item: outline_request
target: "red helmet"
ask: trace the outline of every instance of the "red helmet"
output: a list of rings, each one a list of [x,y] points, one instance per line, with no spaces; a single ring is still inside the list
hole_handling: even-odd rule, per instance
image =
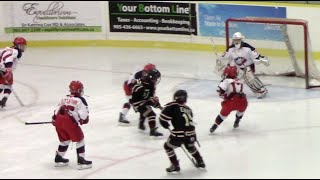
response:
[[[156,68],[154,64],[148,63],[148,64],[144,66],[144,71],[148,72]]]
[[[13,42],[14,45],[27,45],[27,42],[25,38],[21,37],[16,37]]]
[[[83,84],[79,81],[72,81],[69,86],[69,87],[71,94],[80,95],[82,95],[84,87]]]
[[[236,66],[227,66],[224,71],[223,74],[225,78],[236,78],[238,73],[238,70]]]
[[[27,42],[25,38],[21,37],[16,37],[13,42],[14,46],[15,47],[19,49],[20,51],[24,52],[26,48]]]

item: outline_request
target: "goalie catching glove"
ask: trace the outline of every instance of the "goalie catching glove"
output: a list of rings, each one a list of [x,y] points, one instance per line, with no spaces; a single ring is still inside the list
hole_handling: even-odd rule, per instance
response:
[[[267,57],[260,55],[253,61],[258,63],[262,63],[266,66],[269,66],[270,64],[269,65],[269,61],[268,57]]]

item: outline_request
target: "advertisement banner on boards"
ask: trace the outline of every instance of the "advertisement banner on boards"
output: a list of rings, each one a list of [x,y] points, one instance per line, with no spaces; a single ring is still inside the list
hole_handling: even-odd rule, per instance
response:
[[[101,10],[100,3],[86,2],[64,1],[11,1],[11,6],[3,9],[8,12],[3,14],[12,14],[13,18],[6,18],[2,19],[5,25],[5,33],[39,33],[43,32],[47,33],[54,32],[54,33],[61,32],[102,32],[102,15]]]
[[[200,35],[202,36],[225,37],[225,21],[229,18],[259,17],[280,18],[286,18],[286,7],[275,7],[259,6],[237,5],[213,4],[209,4],[199,3],[199,10],[198,14],[199,18],[199,27]],[[254,39],[258,39],[281,40],[282,36],[279,27],[274,26],[267,27],[261,24],[255,24],[251,23],[250,25],[243,23],[234,23],[231,29],[230,33],[238,32],[242,32],[247,38]]]
[[[197,35],[197,26],[196,7],[194,3],[166,2],[158,2],[118,1],[109,1],[110,32],[123,32],[146,33],[157,33],[170,34],[191,35],[189,34]]]

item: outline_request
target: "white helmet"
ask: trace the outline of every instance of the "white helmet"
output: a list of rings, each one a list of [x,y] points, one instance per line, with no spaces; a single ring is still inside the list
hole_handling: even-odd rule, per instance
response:
[[[233,42],[233,43],[236,47],[238,50],[240,48],[242,40],[245,38],[241,33],[242,32],[238,32],[234,33],[234,34],[232,38]]]

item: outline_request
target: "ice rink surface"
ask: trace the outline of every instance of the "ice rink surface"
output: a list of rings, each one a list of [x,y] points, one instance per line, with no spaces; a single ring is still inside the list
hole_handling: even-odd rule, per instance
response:
[[[27,106],[21,108],[12,93],[5,109],[0,109],[0,152],[1,156],[0,171],[1,178],[124,178],[227,178],[319,178],[320,146],[320,123],[319,119],[320,89],[305,90],[303,78],[261,77],[264,84],[272,84],[268,87],[270,95],[265,99],[259,100],[255,98],[248,88],[244,88],[249,98],[249,107],[238,129],[232,129],[235,112],[219,127],[214,135],[209,135],[209,130],[220,110],[221,99],[216,93],[216,88],[220,78],[213,73],[215,55],[207,52],[192,52],[154,49],[114,48],[31,48],[27,49],[20,64],[15,72],[15,80],[14,89]],[[118,117],[125,99],[122,83],[129,77],[129,73],[140,69],[148,62],[154,63],[163,75],[157,90],[162,105],[170,101],[176,89],[186,89],[189,94],[188,105],[193,109],[198,139],[201,145],[199,149],[207,166],[207,171],[195,169],[181,149],[175,150],[180,161],[181,175],[169,175],[164,171],[170,164],[163,146],[170,132],[160,127],[160,132],[164,133],[164,138],[159,140],[150,139],[148,130],[144,133],[138,131],[138,115],[131,110],[128,116],[132,124],[127,127],[118,126]],[[68,86],[71,80],[80,80],[84,84],[90,111],[90,123],[82,126],[85,135],[87,160],[93,160],[93,168],[80,171],[76,169],[76,146],[70,147],[65,157],[71,159],[68,167],[58,168],[54,167],[55,152],[59,143],[54,127],[50,124],[42,125],[25,125],[24,122],[50,121],[54,109],[61,98],[68,94]],[[159,115],[160,111],[156,108],[155,112]]]

